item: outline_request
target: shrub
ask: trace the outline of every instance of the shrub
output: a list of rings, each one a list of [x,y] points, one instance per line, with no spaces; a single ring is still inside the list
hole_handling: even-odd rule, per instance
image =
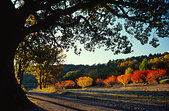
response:
[[[65,80],[67,81],[62,81],[61,83],[63,88],[73,88],[75,86],[75,82],[71,80]]]
[[[96,84],[101,85],[105,84],[104,83],[104,80],[99,78],[97,78],[96,82],[95,80]]]
[[[116,83],[116,77],[112,75],[113,76],[111,76],[104,80],[104,83],[107,87],[108,86],[113,83]]]
[[[77,85],[83,88],[87,87],[88,86],[92,85],[93,81],[93,79],[89,77],[83,76],[85,77],[80,77],[75,81],[77,81]]]
[[[164,79],[160,80],[160,83],[163,84],[169,84],[169,79]]]
[[[58,89],[62,89],[63,86],[62,85],[60,82],[58,82],[55,84],[55,88]]]
[[[133,75],[129,74],[124,74],[126,75],[121,75],[117,77],[118,82],[122,83],[125,88],[126,86],[127,85],[130,80],[131,82],[131,76]]]

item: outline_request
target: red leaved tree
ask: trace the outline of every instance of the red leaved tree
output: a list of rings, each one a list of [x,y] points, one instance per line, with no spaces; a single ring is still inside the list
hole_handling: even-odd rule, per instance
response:
[[[103,81],[106,86],[110,86],[110,84],[115,83],[116,83],[116,77],[112,75],[112,76],[109,77]]]
[[[132,76],[131,79],[133,82],[142,82],[146,83],[147,82],[146,78],[147,74],[151,71],[149,70],[145,70],[141,71],[138,70],[134,71]]]
[[[104,80],[100,78],[97,78],[96,82],[95,80],[96,84],[101,85],[105,84],[104,83]]]
[[[126,87],[126,85],[127,85],[130,80],[131,82],[131,78],[132,74],[124,74],[126,75],[121,75],[117,77],[117,81],[123,84],[124,87]]]
[[[155,81],[156,80],[159,85],[160,82],[159,81],[162,76],[166,74],[166,70],[164,69],[156,69],[158,70],[153,70],[148,73],[146,79],[149,81]]]

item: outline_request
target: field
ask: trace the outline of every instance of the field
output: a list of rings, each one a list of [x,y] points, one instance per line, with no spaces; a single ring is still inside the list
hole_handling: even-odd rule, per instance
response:
[[[153,85],[130,85],[126,87],[116,86],[110,88],[102,87],[91,87],[84,89],[69,89],[63,90],[63,94],[49,93],[39,92],[35,91],[31,92],[28,92],[28,97],[33,101],[40,107],[45,110],[56,111],[60,109],[65,108],[65,110],[71,110],[69,111],[76,110],[101,110],[99,111],[106,110],[110,110],[108,111],[115,110],[123,110],[127,111],[131,110],[140,111],[168,111],[169,109],[169,84],[157,84]]]

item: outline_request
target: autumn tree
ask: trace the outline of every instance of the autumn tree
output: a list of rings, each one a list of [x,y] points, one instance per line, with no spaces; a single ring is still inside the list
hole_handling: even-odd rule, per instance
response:
[[[132,81],[137,83],[138,82],[142,82],[147,83],[147,78],[146,80],[147,76],[147,75],[150,71],[151,70],[147,70],[141,71],[137,70],[135,71],[134,71],[132,76],[131,79]]]
[[[117,77],[117,81],[121,83],[125,88],[130,81],[131,81],[131,76],[133,75],[129,74],[124,74],[126,75],[121,75]]]
[[[76,85],[74,81],[70,80],[65,80],[67,81],[62,81],[61,84],[63,88],[72,88]]]
[[[168,69],[169,67],[169,54],[165,55],[160,57],[158,57],[151,59],[148,61],[149,63],[152,67],[150,67],[154,70],[159,69]]]
[[[109,77],[103,81],[106,86],[111,86],[111,84],[115,84],[117,81],[116,82],[116,77],[112,75],[112,76]]]
[[[82,87],[82,89],[93,84],[93,79],[89,77],[85,76],[84,77],[80,77],[75,81],[77,81],[77,85],[81,87]]]
[[[159,81],[162,76],[166,74],[166,70],[164,69],[159,69],[155,70],[149,71],[149,73],[148,73],[146,78],[149,82],[152,81],[157,81],[158,85],[159,84],[161,83]]]
[[[139,40],[142,45],[148,43],[155,47],[159,46],[158,39],[160,37],[168,37],[168,1],[156,0],[144,0],[144,2],[141,0],[118,0],[114,1],[110,0],[43,0],[6,0],[1,4],[3,8],[4,7],[1,14],[3,15],[2,20],[4,23],[2,26],[2,32],[6,37],[3,38],[3,43],[11,43],[7,45],[1,44],[0,47],[4,51],[1,55],[1,72],[2,76],[0,81],[1,87],[4,91],[3,96],[10,100],[10,102],[4,104],[11,104],[11,109],[22,110],[31,104],[24,93],[18,85],[15,78],[14,74],[14,70],[13,61],[15,52],[17,47],[20,42],[25,41],[25,37],[33,33],[36,35],[42,35],[41,37],[44,39],[53,41],[51,43],[63,48],[68,49],[74,47],[75,53],[79,54],[80,49],[78,50],[77,46],[76,41],[80,41],[81,44],[84,44],[84,48],[89,51],[93,51],[96,47],[100,47],[105,46],[106,50],[112,50],[115,54],[124,53],[124,54],[132,52],[132,43],[129,41],[131,36]],[[156,33],[158,37],[156,37],[153,37],[150,41],[151,32]],[[130,34],[129,36],[123,35],[122,30]],[[43,36],[45,34],[49,35],[47,38]],[[36,39],[33,37],[28,39],[31,40]],[[8,84],[4,85],[4,84],[7,80]],[[61,35],[57,34],[61,32]]]

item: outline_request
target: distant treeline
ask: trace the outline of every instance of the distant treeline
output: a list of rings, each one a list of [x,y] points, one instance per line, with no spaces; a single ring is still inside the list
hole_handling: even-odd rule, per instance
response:
[[[67,73],[71,71],[76,71],[80,72],[80,75],[78,76],[88,76],[93,78],[93,79],[97,78],[101,78],[106,79],[106,78],[111,76],[112,75],[116,76],[116,77],[123,74],[130,73],[131,73],[136,70],[148,70],[163,69],[167,69],[167,73],[168,75],[169,63],[169,53],[167,52],[166,52],[162,54],[158,53],[156,54],[149,54],[148,56],[144,55],[135,57],[131,57],[124,59],[109,60],[106,64],[102,64],[86,65],[80,65],[66,64],[62,65],[64,66],[64,72],[60,75],[60,79],[63,80],[65,80],[69,78],[64,76],[68,75]]]

